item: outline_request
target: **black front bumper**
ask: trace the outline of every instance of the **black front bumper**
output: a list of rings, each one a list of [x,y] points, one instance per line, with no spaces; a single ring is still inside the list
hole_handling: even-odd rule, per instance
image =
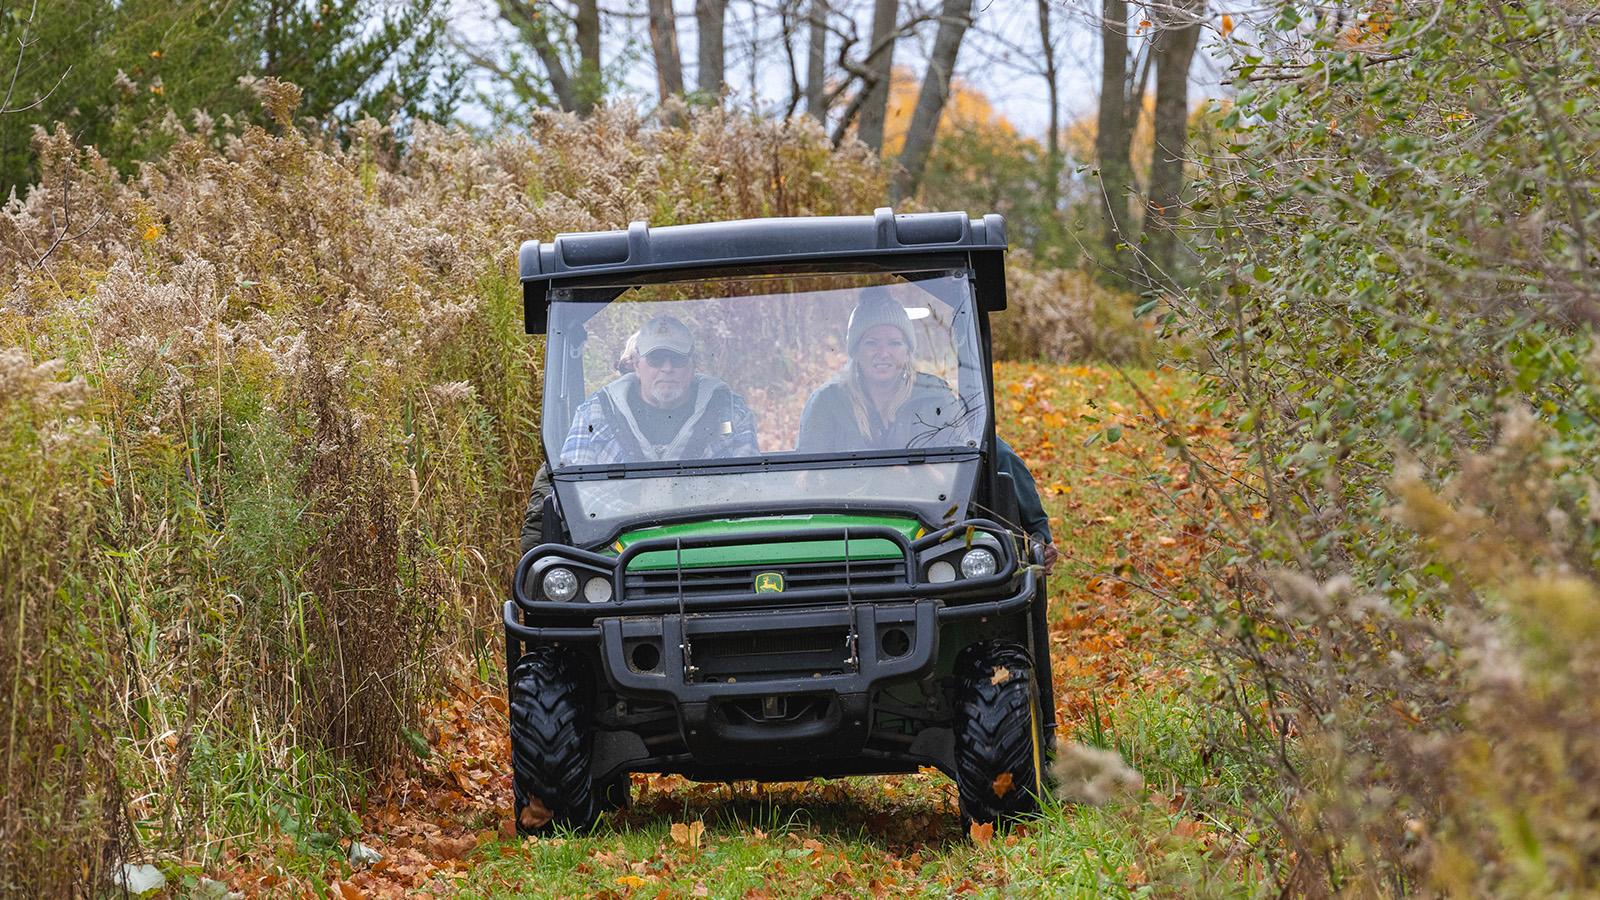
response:
[[[861,755],[872,737],[875,695],[886,686],[921,681],[938,667],[942,625],[1023,613],[1036,594],[1036,573],[1020,566],[1007,545],[998,572],[966,585],[905,584],[732,597],[680,596],[671,600],[594,604],[537,602],[516,589],[503,608],[509,667],[513,667],[525,644],[592,645],[601,674],[619,700],[667,702],[676,710],[682,751],[697,767],[736,768],[759,761],[782,765],[803,760],[839,759]],[[620,558],[596,557],[620,575],[640,547]],[[899,536],[909,572],[916,572],[916,543]],[[913,761],[920,753],[908,746],[896,754]],[[517,585],[536,554],[537,549],[519,567]],[[577,556],[571,548],[550,548],[565,557]]]
[[[737,765],[758,759],[780,762],[856,756],[868,744],[873,722],[872,697],[890,683],[919,681],[935,671],[943,623],[1021,613],[1035,594],[1035,573],[1024,571],[1016,592],[1000,600],[950,607],[935,599],[799,609],[606,617],[580,628],[536,628],[518,624],[516,604],[504,605],[505,627],[515,642],[594,644],[604,678],[619,697],[670,702],[677,710],[682,743],[697,765]],[[850,641],[842,650],[818,636],[845,635]],[[785,660],[780,671],[761,664],[777,656]],[[794,651],[795,638],[810,643]],[[721,649],[731,642],[740,645],[731,652]]]

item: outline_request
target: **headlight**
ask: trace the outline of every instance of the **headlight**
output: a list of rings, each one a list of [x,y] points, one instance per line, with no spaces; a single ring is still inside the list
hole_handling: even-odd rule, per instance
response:
[[[578,594],[579,583],[577,577],[571,570],[559,567],[548,569],[544,575],[542,583],[542,589],[545,596],[554,601],[570,601]]]
[[[969,550],[961,559],[961,572],[964,577],[970,579],[993,575],[996,570],[996,558],[991,551],[981,548]]]
[[[587,601],[593,603],[603,603],[609,601],[613,594],[612,583],[604,577],[592,577],[584,584],[584,596]]]
[[[927,576],[929,583],[936,584],[950,583],[956,579],[956,569],[951,563],[941,560],[933,563],[928,567]]]

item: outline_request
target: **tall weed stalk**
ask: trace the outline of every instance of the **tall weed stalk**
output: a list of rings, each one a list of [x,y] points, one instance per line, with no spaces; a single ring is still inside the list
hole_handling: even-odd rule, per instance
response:
[[[345,147],[292,127],[299,89],[267,79],[256,86],[280,130],[180,130],[169,155],[125,180],[63,129],[35,136],[44,181],[0,210],[0,556],[4,585],[0,679],[7,692],[0,890],[34,897],[102,887],[113,860],[212,858],[279,841],[314,852],[355,826],[344,811],[371,780],[413,767],[417,718],[451,659],[498,656],[498,610],[515,556],[525,493],[539,462],[541,350],[525,336],[513,262],[518,242],[565,232],[772,214],[867,214],[886,190],[878,167],[855,145],[837,153],[816,125],[701,111],[666,129],[617,109],[587,119],[540,113],[519,133],[482,143],[459,131],[419,125],[404,154],[376,121],[356,124]]]

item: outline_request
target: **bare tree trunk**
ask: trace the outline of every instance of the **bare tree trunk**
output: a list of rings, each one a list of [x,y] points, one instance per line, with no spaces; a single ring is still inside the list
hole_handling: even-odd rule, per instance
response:
[[[972,23],[972,0],[944,0],[933,50],[907,133],[905,144],[898,158],[891,182],[891,201],[896,204],[915,193],[923,175],[949,93],[951,79],[962,39]]]
[[[518,32],[534,49],[544,66],[552,90],[561,109],[586,115],[588,108],[580,108],[579,100],[557,50],[550,39],[547,20],[544,13],[523,0],[498,0],[498,7],[501,18],[514,27]]]
[[[1047,156],[1046,179],[1044,203],[1052,219],[1056,218],[1059,201],[1060,180],[1063,163],[1060,145],[1059,100],[1058,74],[1049,12],[1051,0],[1037,0],[1037,9],[1044,65],[1043,74],[1046,81],[1049,107],[1049,130],[1047,138]]]
[[[580,64],[575,91],[580,113],[587,115],[603,97],[604,89],[601,74],[600,41],[601,27],[598,0],[577,0],[577,12],[575,20],[576,42],[579,48]]]
[[[860,108],[857,132],[858,138],[879,154],[882,150],[898,15],[898,0],[875,0],[870,50],[865,62],[870,75],[862,86],[865,96]]]
[[[1154,145],[1149,183],[1150,207],[1146,210],[1144,231],[1150,240],[1147,249],[1155,277],[1171,274],[1176,246],[1175,226],[1181,214],[1189,107],[1188,100],[1188,76],[1199,35],[1197,0],[1189,0],[1166,13],[1171,19],[1156,37],[1156,95],[1153,126]]]
[[[1121,259],[1122,253],[1116,249],[1119,243],[1131,242],[1136,236],[1131,229],[1127,190],[1131,177],[1130,149],[1134,116],[1128,108],[1127,84],[1128,37],[1126,0],[1102,0],[1102,81],[1096,141],[1104,227],[1103,242],[1114,258]]]
[[[810,0],[810,16],[809,51],[806,88],[806,112],[820,122],[825,121],[827,110],[825,96],[825,65],[828,5],[827,0]]]
[[[725,82],[725,55],[724,34],[727,0],[696,0],[695,11],[698,36],[698,88],[700,92],[719,102]]]
[[[683,92],[682,68],[673,9],[671,0],[649,0],[648,5],[649,32],[657,75],[659,99],[663,102]]]

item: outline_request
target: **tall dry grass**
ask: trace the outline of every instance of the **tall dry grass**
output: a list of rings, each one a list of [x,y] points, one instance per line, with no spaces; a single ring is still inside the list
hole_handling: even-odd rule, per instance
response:
[[[517,242],[561,232],[756,216],[867,213],[885,193],[879,168],[858,148],[835,152],[815,126],[704,111],[668,130],[616,109],[584,121],[551,113],[492,143],[424,124],[401,153],[386,128],[368,120],[343,147],[294,125],[297,88],[269,81],[260,90],[277,128],[218,132],[205,119],[178,135],[171,154],[126,181],[62,130],[35,138],[45,179],[0,214],[0,579],[0,681],[6,696],[0,826],[0,893],[38,897],[103,886],[107,864],[136,857],[207,858],[262,840],[325,841],[352,826],[344,809],[369,780],[406,765],[419,709],[444,658],[498,658],[497,603],[514,557],[523,499],[538,459],[540,343],[525,338],[513,260]]]

